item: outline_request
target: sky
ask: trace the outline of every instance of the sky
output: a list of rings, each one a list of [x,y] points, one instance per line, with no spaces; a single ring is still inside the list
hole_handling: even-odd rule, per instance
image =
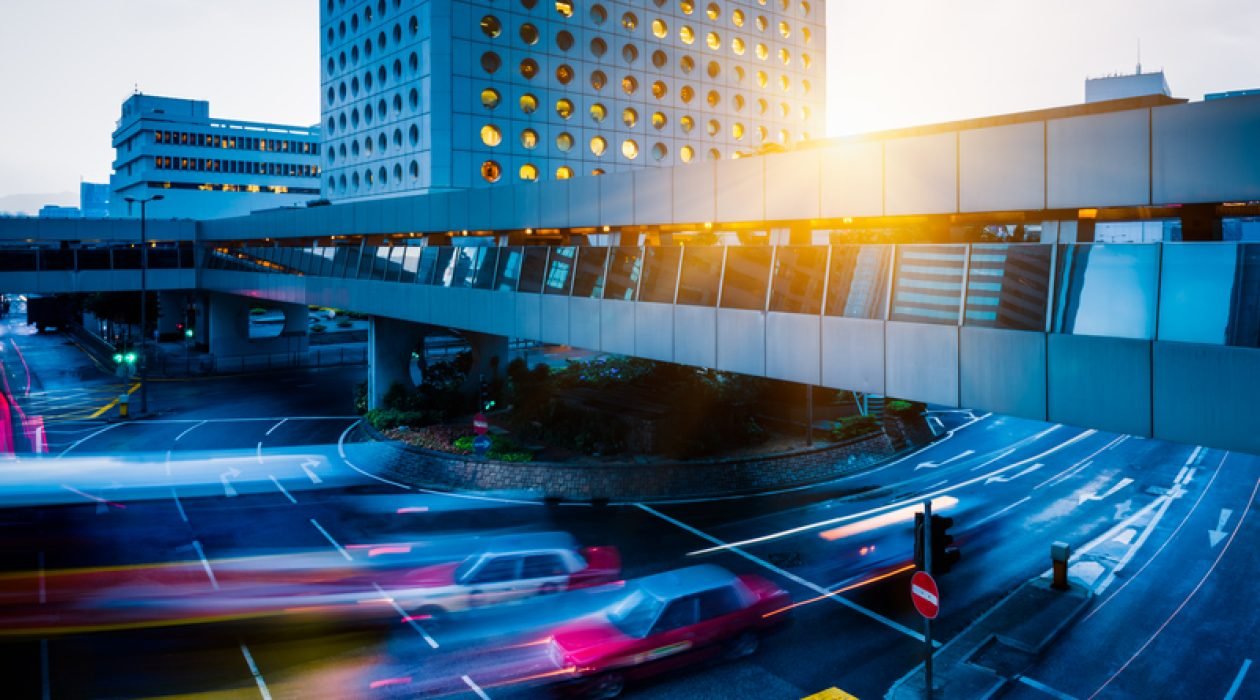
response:
[[[840,135],[1082,102],[1085,77],[1135,70],[1140,39],[1144,70],[1165,69],[1174,95],[1198,100],[1206,92],[1260,87],[1260,51],[1256,40],[1260,17],[1259,0],[827,0],[827,132]],[[0,210],[6,194],[76,192],[79,179],[107,182],[113,155],[109,140],[123,99],[137,87],[147,93],[210,100],[212,116],[307,125],[319,123],[318,0],[0,0],[0,81],[6,92],[0,119]]]

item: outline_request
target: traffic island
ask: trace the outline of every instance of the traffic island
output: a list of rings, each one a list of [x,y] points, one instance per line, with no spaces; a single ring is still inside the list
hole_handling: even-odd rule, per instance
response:
[[[933,657],[934,700],[982,700],[996,696],[1033,664],[1051,642],[1061,634],[1090,604],[1093,595],[1088,588],[1070,582],[1066,590],[1056,590],[1049,579],[1039,577],[1023,584],[1003,599],[952,640],[937,650]],[[924,670],[922,664],[893,685],[885,696],[889,700],[921,700],[925,697]]]

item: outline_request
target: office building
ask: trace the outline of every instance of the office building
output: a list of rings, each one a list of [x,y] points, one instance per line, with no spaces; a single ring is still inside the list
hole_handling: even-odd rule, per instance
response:
[[[109,217],[110,187],[109,183],[100,183],[80,182],[80,215],[84,218],[105,218]]]
[[[1139,65],[1136,73],[1107,76],[1087,79],[1085,87],[1085,102],[1089,103],[1155,95],[1171,96],[1171,92],[1163,71],[1149,72],[1144,73]]]
[[[125,202],[126,198],[140,199],[162,194],[165,200],[161,204],[161,217],[202,219],[246,214],[255,210],[302,204],[320,198],[319,128],[211,118],[207,101],[153,96],[136,93],[123,102],[121,117],[112,136],[116,154],[110,179],[110,216],[139,216],[139,210]]]
[[[445,2],[426,0],[321,0],[321,126],[324,134],[323,187],[329,200],[354,200],[615,172],[644,167],[695,164],[793,145],[824,133],[825,3],[820,0],[664,0],[591,2],[521,0]]]

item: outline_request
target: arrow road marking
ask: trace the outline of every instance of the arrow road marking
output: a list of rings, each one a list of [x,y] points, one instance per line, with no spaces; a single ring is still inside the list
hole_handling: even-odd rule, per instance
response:
[[[1101,495],[1093,493],[1082,494],[1079,498],[1078,505],[1082,504],[1089,500],[1101,501],[1113,495],[1127,486],[1133,483],[1133,479],[1127,477],[1120,480],[1117,484]]]
[[[235,497],[238,493],[233,486],[229,483],[228,478],[236,478],[240,476],[241,471],[234,467],[229,470],[220,474],[219,479],[223,486],[226,497]]]
[[[995,475],[985,480],[984,484],[997,483],[1006,483],[1023,476],[1035,472],[1045,465],[1041,463],[1036,463],[1013,475],[1009,476]]]
[[[1217,529],[1208,531],[1211,547],[1216,547],[1227,534],[1224,530],[1224,526],[1232,514],[1232,510],[1228,509],[1222,508],[1220,514]]]
[[[1115,504],[1115,515],[1113,519],[1117,521],[1124,519],[1132,510],[1132,499],[1127,499],[1119,504]]]
[[[320,466],[318,460],[309,460],[302,463],[300,467],[313,484],[318,484],[322,483],[322,479],[312,470]]]
[[[919,463],[915,468],[916,471],[920,469],[931,468],[937,468],[967,457],[975,453],[975,450],[968,449],[955,456],[938,463],[930,461]]]

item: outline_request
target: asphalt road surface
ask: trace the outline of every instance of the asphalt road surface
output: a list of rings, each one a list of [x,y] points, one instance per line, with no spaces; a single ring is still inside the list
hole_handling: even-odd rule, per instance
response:
[[[372,447],[358,442],[349,396],[363,369],[304,371],[151,385],[152,419],[117,424],[90,417],[129,385],[105,374],[59,335],[30,335],[11,324],[0,327],[5,375],[21,404],[45,416],[49,454],[0,465],[0,566],[8,618],[0,628],[7,697],[55,698],[178,695],[208,697],[372,697],[372,685],[443,658],[463,682],[452,697],[504,697],[521,693],[494,685],[478,651],[533,634],[569,614],[568,594],[485,608],[439,621],[403,617],[367,582],[356,602],[383,615],[247,614],[204,608],[240,567],[271,572],[288,556],[317,562],[317,570],[335,571],[368,561],[379,546],[437,547],[497,532],[568,531],[586,545],[616,545],[630,578],[705,562],[765,577],[792,593],[791,624],[765,639],[756,655],[735,662],[696,664],[626,690],[634,698],[799,698],[834,686],[862,699],[878,697],[921,660],[921,624],[908,599],[912,508],[930,497],[937,512],[953,517],[963,561],[940,581],[943,611],[933,634],[946,641],[1019,584],[1048,570],[1050,542],[1067,541],[1081,554],[1072,572],[1099,595],[1093,607],[1028,674],[1015,697],[1244,698],[1260,696],[1260,677],[1248,668],[1260,652],[1260,615],[1252,601],[1260,530],[1254,510],[1260,466],[1256,457],[997,416],[944,411],[936,416],[948,433],[929,447],[866,473],[820,485],[753,497],[668,503],[548,506],[523,499],[431,493],[388,483],[373,474]],[[40,612],[118,581],[150,591],[156,581],[184,594],[141,609],[87,607],[80,616]]]

